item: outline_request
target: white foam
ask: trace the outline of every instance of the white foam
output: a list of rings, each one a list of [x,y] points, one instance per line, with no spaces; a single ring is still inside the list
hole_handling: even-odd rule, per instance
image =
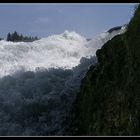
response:
[[[76,66],[80,63],[80,59],[83,57],[87,57],[94,56],[96,52],[97,49],[101,47],[104,43],[117,34],[116,32],[112,34],[104,33],[88,42],[87,42],[85,37],[79,35],[78,33],[74,32],[65,31],[63,34],[49,36],[49,37],[45,38],[32,42],[20,42],[16,43],[4,41],[4,40],[0,41],[0,77],[7,75],[12,74],[16,71],[22,70],[27,71],[35,71],[37,67],[38,68],[42,68],[46,69],[51,68],[57,68],[70,69]]]
[[[84,56],[89,55],[90,52],[88,48],[84,47],[85,42],[86,44],[86,39],[78,34],[74,32],[70,32],[66,31],[64,33],[59,35],[55,35],[45,38],[43,38],[37,41],[25,43],[25,42],[16,43],[4,41],[0,41],[0,76],[11,74],[16,71],[21,69],[34,71],[38,67],[42,67],[47,69],[50,68],[58,68],[56,67],[65,68],[71,68],[79,64],[81,57]]]

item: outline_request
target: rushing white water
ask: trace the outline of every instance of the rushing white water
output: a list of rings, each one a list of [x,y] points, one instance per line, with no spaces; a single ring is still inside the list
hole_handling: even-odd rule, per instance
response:
[[[81,81],[88,69],[90,65],[94,65],[96,63],[96,59],[95,54],[97,49],[101,48],[103,44],[109,40],[114,36],[122,32],[122,30],[117,31],[113,31],[112,33],[103,33],[96,38],[90,41],[86,41],[86,39],[78,34],[74,32],[70,32],[66,31],[62,34],[58,35],[55,35],[35,41],[31,43],[27,43],[23,42],[15,43],[3,41],[0,41],[0,108],[0,135],[63,135],[68,133],[66,131],[70,123],[69,115],[73,101],[75,100],[76,94],[79,90]]]
[[[80,59],[83,57],[87,57],[94,56],[97,49],[99,49],[101,46],[115,35],[118,34],[118,31],[110,34],[106,32],[107,33],[103,33],[96,38],[92,39],[91,41],[87,42],[85,38],[74,32],[70,32],[66,31],[64,33],[59,35],[55,35],[45,38],[43,38],[37,41],[27,43],[23,42],[16,43],[4,41],[0,41],[0,77],[7,75],[12,74],[16,71],[20,70],[29,71],[35,71],[37,67],[38,68],[59,68],[68,69],[76,66],[80,63]]]
[[[0,41],[0,76],[4,76],[12,73],[18,70],[22,70],[29,71],[27,70],[34,71],[37,67],[49,69],[47,68],[71,68],[79,64],[81,57],[85,57],[91,55],[92,53],[89,48],[84,47],[86,40],[85,38],[74,32],[70,32],[66,31],[63,34],[50,36],[50,37],[40,39],[40,40],[29,43],[22,42],[18,43],[8,42],[4,41]]]
[[[108,32],[107,31],[102,33],[95,37],[86,44],[86,46],[92,48],[94,51],[94,55],[96,53],[97,49],[100,49],[107,41],[112,39],[113,37],[119,34],[123,34],[121,33],[125,32],[126,28],[125,26],[122,26],[121,30],[115,30],[110,33]]]

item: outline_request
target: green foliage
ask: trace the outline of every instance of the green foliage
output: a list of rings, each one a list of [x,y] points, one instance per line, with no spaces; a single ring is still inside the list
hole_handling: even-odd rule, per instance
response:
[[[12,33],[8,33],[7,36],[7,41],[18,42],[22,41],[25,42],[30,42],[40,39],[37,37],[31,37],[25,36],[25,37],[21,34],[20,36],[15,30],[15,32],[11,34]]]
[[[77,96],[75,113],[74,124],[77,129],[77,131],[72,132],[76,135],[140,135],[140,75],[140,6],[138,6],[133,17],[128,25],[126,33],[115,37],[111,40],[106,43],[101,49],[96,52],[98,60],[97,66],[91,67],[86,76],[83,80],[81,86],[81,90]]]

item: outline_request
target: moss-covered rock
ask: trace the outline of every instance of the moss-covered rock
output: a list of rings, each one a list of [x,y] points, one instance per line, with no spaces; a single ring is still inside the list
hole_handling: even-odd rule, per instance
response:
[[[140,135],[140,6],[138,6],[133,17],[128,25],[126,33],[119,35],[115,37],[111,40],[106,43],[101,49],[96,52],[98,60],[98,62],[96,66],[90,68],[85,77],[82,81],[80,93],[78,93],[76,103],[75,115],[75,119],[74,123],[77,130],[73,133],[76,135]]]

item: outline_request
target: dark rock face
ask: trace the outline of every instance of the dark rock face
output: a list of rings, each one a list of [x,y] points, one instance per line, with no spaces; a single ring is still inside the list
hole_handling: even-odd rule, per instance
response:
[[[92,38],[87,38],[87,41],[90,41],[91,39]]]
[[[112,32],[118,30],[119,30],[123,27],[121,26],[116,26],[118,27],[114,27],[108,30],[107,32],[111,33]]]
[[[98,61],[97,65],[90,68],[82,82],[80,92],[77,96],[75,114],[75,119],[74,123],[76,130],[74,133],[76,135],[140,135],[140,31],[140,6],[138,6],[133,17],[128,25],[126,33],[119,35],[115,37],[111,40],[106,43],[101,49],[97,51],[97,55]]]

